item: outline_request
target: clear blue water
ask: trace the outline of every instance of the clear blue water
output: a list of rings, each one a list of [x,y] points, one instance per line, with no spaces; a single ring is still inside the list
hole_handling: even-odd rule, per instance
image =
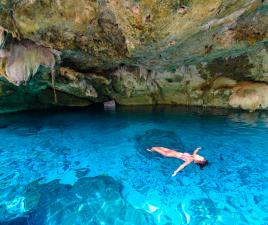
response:
[[[131,225],[155,224],[176,225],[183,224],[220,225],[268,225],[268,112],[245,113],[216,111],[212,112],[193,111],[173,107],[152,109],[144,108],[122,108],[115,111],[93,110],[44,112],[40,111],[5,115],[0,115],[0,224],[29,224],[33,225],[72,224],[91,224],[110,225],[114,224]],[[165,158],[155,153],[146,152],[146,148],[155,145],[160,145],[191,153],[198,145],[203,147],[200,153],[209,160],[209,165],[202,170],[195,165],[190,165],[175,177],[171,176],[172,172],[181,164],[180,160]]]

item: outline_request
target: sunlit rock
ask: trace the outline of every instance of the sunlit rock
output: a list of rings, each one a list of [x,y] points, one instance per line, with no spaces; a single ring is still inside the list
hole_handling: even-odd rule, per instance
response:
[[[218,77],[213,81],[212,86],[213,89],[230,88],[234,87],[236,84],[238,82],[232,79],[227,77],[221,77],[223,76],[219,77]]]
[[[253,111],[257,109],[266,109],[268,106],[268,85],[264,83],[243,82],[238,84],[233,88],[233,92],[231,96],[230,95],[229,103],[232,107],[237,108],[239,107],[243,109]]]

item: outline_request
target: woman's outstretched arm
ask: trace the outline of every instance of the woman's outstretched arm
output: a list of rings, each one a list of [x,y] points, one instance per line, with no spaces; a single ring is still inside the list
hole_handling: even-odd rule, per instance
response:
[[[199,147],[195,149],[193,153],[194,154],[198,154],[199,150],[201,150],[201,147]]]
[[[187,161],[184,163],[173,172],[172,176],[176,176],[178,172],[182,170],[183,169],[193,161]]]

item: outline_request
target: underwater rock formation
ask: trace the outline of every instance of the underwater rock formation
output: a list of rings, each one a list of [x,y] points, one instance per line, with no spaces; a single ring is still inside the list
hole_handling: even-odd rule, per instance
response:
[[[2,112],[33,108],[59,106],[85,106],[93,103],[114,100],[120,105],[139,105],[166,104],[206,106],[230,108],[240,108],[248,110],[266,109],[266,92],[262,95],[247,95],[235,94],[237,89],[232,87],[233,83],[248,82],[268,82],[268,2],[259,0],[211,0],[207,1],[193,0],[142,1],[110,0],[99,1],[49,0],[2,0],[0,4],[0,103]],[[262,86],[255,85],[256,92],[261,92]],[[59,95],[57,102],[52,95]],[[13,83],[21,86],[16,87]]]
[[[179,150],[184,152],[185,148],[182,142],[176,133],[172,131],[166,130],[156,129],[152,129],[147,131],[143,134],[139,135],[135,138],[136,143],[135,146],[138,151],[141,155],[151,159],[153,155],[149,152],[144,150],[151,148],[155,146],[167,146],[167,148],[176,149],[181,149]],[[159,158],[159,155],[155,156]]]
[[[142,210],[133,208],[122,196],[121,193],[122,186],[112,178],[107,176],[99,176],[94,178],[82,177],[72,185],[68,185],[60,184],[58,180],[52,181],[48,183],[42,184],[37,181],[30,184],[25,188],[25,192],[23,198],[23,213],[18,210],[17,215],[14,213],[9,215],[9,211],[4,212],[1,208],[5,207],[0,205],[0,211],[5,214],[0,217],[0,223],[13,224],[44,225],[51,224],[65,225],[72,224],[123,224],[127,225],[154,224],[151,215]],[[2,219],[6,216],[5,220]]]

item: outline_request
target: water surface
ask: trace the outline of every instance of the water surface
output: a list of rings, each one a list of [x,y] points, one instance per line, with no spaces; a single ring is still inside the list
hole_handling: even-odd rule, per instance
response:
[[[0,116],[0,208],[0,224],[62,225],[77,224],[114,224],[131,225],[154,224],[177,225],[181,224],[228,225],[268,225],[268,116],[267,112],[245,113],[216,111],[204,112],[200,110],[190,110],[173,107],[155,108],[120,108],[115,111],[107,111],[92,109],[77,111],[47,111],[26,112]],[[157,145],[191,153],[197,146],[202,146],[201,154],[209,160],[209,166],[201,170],[194,164],[187,167],[175,177],[171,177],[174,170],[181,164],[180,160],[165,158],[155,153],[149,153],[145,149]]]

